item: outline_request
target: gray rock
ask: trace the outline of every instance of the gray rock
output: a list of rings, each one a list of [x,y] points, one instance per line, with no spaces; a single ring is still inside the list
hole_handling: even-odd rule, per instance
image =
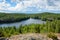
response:
[[[10,37],[9,40],[53,40],[48,38],[48,37],[40,35],[41,34],[21,34],[23,35],[18,35]]]
[[[1,37],[0,40],[9,40],[7,38]]]

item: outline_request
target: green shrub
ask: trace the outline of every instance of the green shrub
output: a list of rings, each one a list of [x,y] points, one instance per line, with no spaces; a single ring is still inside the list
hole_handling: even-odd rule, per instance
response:
[[[53,33],[51,32],[47,34],[48,37],[53,39],[54,40],[58,40],[58,39],[56,35]]]

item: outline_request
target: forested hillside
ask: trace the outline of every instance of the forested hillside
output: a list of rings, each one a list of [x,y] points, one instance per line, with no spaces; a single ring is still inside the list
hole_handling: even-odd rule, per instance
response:
[[[32,14],[25,14],[19,13],[21,14],[15,13],[0,13],[0,23],[5,23],[16,22],[24,20],[31,18],[38,19],[40,19],[44,21],[50,20],[48,21],[56,20],[60,20],[60,14],[51,13],[45,12],[46,13],[42,13]]]

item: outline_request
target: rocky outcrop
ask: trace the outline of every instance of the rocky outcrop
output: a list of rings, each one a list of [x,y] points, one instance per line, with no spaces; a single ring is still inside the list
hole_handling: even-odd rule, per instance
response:
[[[44,36],[40,34],[22,34],[14,36],[13,36],[8,39],[11,40],[53,40],[51,39],[46,36]]]

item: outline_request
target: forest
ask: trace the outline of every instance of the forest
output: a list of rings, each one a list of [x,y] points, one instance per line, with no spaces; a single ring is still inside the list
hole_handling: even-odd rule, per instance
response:
[[[46,24],[42,23],[44,24],[34,24],[26,25],[22,26],[22,25],[17,28],[15,26],[7,27],[0,27],[0,37],[9,37],[13,35],[21,34],[30,33],[51,33],[49,32],[56,33],[60,33],[60,14],[55,13],[51,13],[45,12],[45,13],[31,14],[19,14],[15,13],[15,14],[10,13],[12,14],[4,13],[0,13],[0,23],[5,23],[16,22],[24,20],[31,18],[38,19],[42,19],[40,20],[46,21]]]
[[[33,14],[29,14],[19,13],[21,14],[17,13],[0,13],[0,23],[9,23],[22,21],[30,18],[39,19],[43,20],[44,21],[48,21],[46,20],[51,21],[58,19],[56,20],[60,20],[60,14],[55,13],[51,13],[45,12],[46,13],[41,13]]]

